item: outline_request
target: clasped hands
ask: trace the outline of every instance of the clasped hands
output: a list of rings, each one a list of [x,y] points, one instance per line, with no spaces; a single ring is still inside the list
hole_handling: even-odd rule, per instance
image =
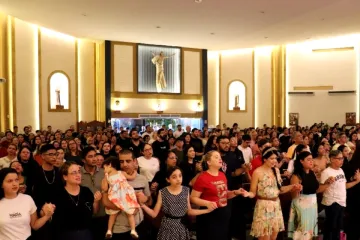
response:
[[[50,217],[53,215],[56,208],[56,207],[54,204],[50,203],[45,203],[42,208],[43,209],[41,209],[43,213],[45,216]]]

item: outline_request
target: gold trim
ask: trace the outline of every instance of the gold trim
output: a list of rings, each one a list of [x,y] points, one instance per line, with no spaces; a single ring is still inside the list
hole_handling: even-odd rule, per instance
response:
[[[255,129],[258,126],[255,126],[255,103],[256,105],[255,100],[255,50],[253,50],[252,53],[252,91],[253,89],[252,94],[253,92],[252,101],[252,113],[253,111],[252,118],[252,124]]]
[[[272,85],[272,125],[281,126],[285,126],[286,122],[286,61],[285,57],[286,49],[283,45],[273,48],[271,56],[271,63],[272,77],[271,81]]]
[[[97,71],[97,56],[96,51],[97,53],[96,49],[97,45],[98,44],[94,43],[94,56],[93,54],[94,60],[93,62],[94,66],[93,64],[94,70],[94,100],[93,98],[94,102],[94,120],[98,119],[97,118],[96,115],[97,117],[96,111],[97,113],[96,100],[96,96],[97,98],[96,91],[96,87]]]
[[[65,72],[61,70],[55,70],[49,74],[47,81],[47,88],[48,106],[48,112],[71,112],[71,81],[69,75]],[[51,95],[50,90],[51,86],[50,82],[51,78],[55,73],[59,73],[63,74],[67,77],[68,83],[68,94],[69,104],[68,102],[69,108],[67,109],[52,109],[51,106]],[[75,83],[75,87],[76,89],[76,85]]]
[[[274,92],[275,90],[275,70],[274,50],[275,52],[274,48],[271,53],[271,125],[273,126],[275,123],[275,96],[276,96]]]
[[[334,87],[332,86],[295,86],[294,85],[293,90],[297,91],[297,90],[301,91],[306,90],[333,90]]]
[[[111,95],[111,97],[118,98],[127,98],[142,99],[147,98],[166,99],[171,99],[190,100],[201,100],[202,98],[202,96],[197,94],[191,94],[185,95],[186,97],[182,96],[184,95],[174,94],[170,94],[172,95],[166,94],[147,94],[139,93],[119,92],[112,92]]]
[[[226,107],[227,112],[247,112],[248,96],[247,92],[248,88],[244,81],[243,81],[239,79],[235,79],[231,81],[227,84],[227,99],[226,97],[227,105],[227,109]],[[229,107],[229,101],[230,97],[229,92],[230,85],[234,82],[240,82],[244,85],[245,89],[245,109],[243,110],[230,110]]]
[[[79,84],[79,71],[78,66],[79,56],[79,52],[78,41],[80,41],[76,39],[75,42],[75,109],[76,117],[75,126],[79,121],[79,115],[80,117],[79,108],[79,92],[78,88]],[[70,89],[71,91],[70,82],[70,78],[68,78],[69,84],[69,93],[70,97],[71,95]],[[71,113],[71,98],[69,98],[69,109]]]
[[[12,50],[11,59],[12,79],[11,78],[12,84],[12,96],[13,116],[13,123],[12,121],[13,126],[17,125],[17,108],[16,101],[17,103],[16,96],[16,88],[17,90],[16,81],[16,58],[15,53],[16,55],[15,44],[15,21],[14,17],[11,17],[11,52]]]
[[[222,125],[222,121],[221,114],[222,116],[221,107],[221,99],[222,93],[221,95],[222,89],[222,83],[221,85],[222,81],[222,55],[223,54],[219,53],[219,123],[218,123],[221,127]]]
[[[0,69],[0,73],[7,81],[6,83],[0,84],[0,131],[4,131],[9,128],[9,118],[7,117],[9,114],[8,93],[9,89],[8,68],[8,16],[2,13],[0,13],[1,20],[0,31],[0,49],[1,47],[0,56],[0,62],[1,64]]]
[[[156,112],[148,113],[117,113],[116,111],[112,111],[111,114],[111,118],[139,118],[139,114],[159,115],[161,115],[179,114],[181,117],[182,118],[202,118],[202,112],[196,113],[170,113],[166,112],[161,114],[157,114]]]
[[[39,103],[39,128],[41,131],[42,127],[42,83],[41,78],[42,80],[42,75],[41,54],[41,30],[42,29],[38,28],[38,76],[39,80],[38,78],[39,83],[38,81]]]
[[[334,48],[318,49],[312,49],[312,52],[330,52],[345,51],[350,51],[354,50],[354,47],[344,47],[340,48]]]

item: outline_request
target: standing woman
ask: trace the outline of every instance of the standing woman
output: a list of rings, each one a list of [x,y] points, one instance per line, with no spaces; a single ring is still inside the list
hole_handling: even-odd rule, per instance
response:
[[[309,239],[317,236],[318,230],[317,222],[318,220],[318,211],[317,198],[316,193],[324,192],[332,181],[330,177],[326,182],[326,184],[320,185],[315,174],[311,169],[313,169],[314,161],[310,152],[302,152],[298,155],[298,159],[295,161],[294,172],[291,178],[291,184],[301,184],[303,187],[302,191],[300,195],[295,192],[292,193],[293,200],[292,200],[289,220],[288,229],[288,237],[290,238],[299,239],[300,235],[305,235],[309,237]]]
[[[262,152],[263,165],[255,170],[252,177],[251,184],[249,193],[245,189],[240,189],[241,194],[245,197],[253,198],[256,196],[257,198],[250,235],[251,235],[260,240],[265,240],[269,239],[274,240],[277,238],[278,232],[285,230],[283,217],[279,198],[279,194],[288,192],[292,190],[297,191],[301,190],[301,184],[295,184],[287,186],[281,186],[281,178],[279,170],[275,167],[277,164],[278,152],[276,148],[269,147],[264,149],[263,154]]]
[[[99,208],[99,202],[101,198],[101,193],[98,191],[93,195],[90,189],[81,185],[81,173],[80,166],[74,162],[65,162],[60,169],[60,174],[65,187],[59,190],[55,203],[56,209],[53,219],[53,223],[55,230],[55,240],[76,240],[80,239],[93,240],[92,235],[90,230],[91,222],[93,214],[97,212]]]
[[[158,159],[154,157],[153,156],[153,150],[151,145],[146,143],[143,146],[142,152],[143,156],[140,156],[137,160],[139,166],[140,174],[146,177],[149,183],[151,183],[155,175],[160,169],[160,163]]]
[[[71,161],[75,162],[80,165],[82,166],[83,164],[81,156],[81,152],[79,152],[77,144],[75,141],[76,140],[69,140],[68,143],[68,151],[65,156],[65,159],[66,157],[67,161]]]
[[[187,215],[199,215],[208,213],[212,210],[207,209],[199,210],[192,209],[190,204],[189,195],[189,188],[182,186],[182,174],[180,168],[175,166],[168,169],[166,175],[166,180],[170,185],[160,190],[157,202],[155,206],[154,211],[145,205],[141,205],[142,209],[152,217],[156,218],[162,208],[165,215],[163,216],[160,227],[157,237],[158,240],[167,240],[171,239],[182,240],[190,240],[190,236],[188,230],[181,220]]]
[[[215,151],[209,151],[204,157],[204,172],[200,173],[196,180],[191,193],[191,202],[202,208],[200,209],[207,209],[212,212],[205,215],[198,216],[196,220],[197,226],[197,230],[196,235],[198,240],[226,240],[230,238],[229,229],[231,210],[228,206],[228,199],[233,198],[241,193],[240,190],[228,191],[227,184],[227,179],[224,173],[220,169],[224,166],[219,152]]]
[[[9,168],[0,169],[0,182],[1,186],[0,191],[0,240],[27,240],[31,235],[31,229],[37,230],[43,226],[51,217],[54,211],[54,206],[51,204],[45,204],[42,209],[41,213],[42,217],[38,219],[36,206],[31,196],[19,193],[19,178],[15,169]]]

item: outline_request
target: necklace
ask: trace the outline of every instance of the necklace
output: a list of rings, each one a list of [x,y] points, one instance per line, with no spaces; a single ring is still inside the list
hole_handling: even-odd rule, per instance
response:
[[[55,169],[53,169],[53,177],[52,182],[49,182],[49,181],[43,168],[42,168],[46,182],[51,185],[52,184],[54,183],[55,179]]]
[[[67,190],[66,190],[70,198],[75,205],[78,206],[79,202],[80,194],[80,190],[79,193],[77,196],[77,200],[75,203],[75,201],[72,196],[71,196]]]

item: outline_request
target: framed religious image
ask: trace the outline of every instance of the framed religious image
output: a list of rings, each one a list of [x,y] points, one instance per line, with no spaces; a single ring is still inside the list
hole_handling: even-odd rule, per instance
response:
[[[346,113],[346,125],[349,126],[355,126],[356,124],[356,113],[354,112],[348,112],[350,113]]]
[[[138,90],[137,88],[138,93],[166,93],[181,94],[181,48],[177,47],[173,47],[150,45],[138,44],[138,52],[137,56],[138,62],[138,83],[137,81]]]
[[[299,124],[299,113],[289,113],[289,125],[292,126],[298,126]]]

